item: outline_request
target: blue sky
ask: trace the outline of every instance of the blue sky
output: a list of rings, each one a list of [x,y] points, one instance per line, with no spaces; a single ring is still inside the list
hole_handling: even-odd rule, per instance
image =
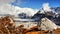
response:
[[[49,6],[54,7],[58,7],[59,6],[60,8],[60,0],[15,0],[17,1],[11,4],[24,8],[25,7],[36,9],[38,9],[42,8],[42,4],[45,3],[49,3]]]

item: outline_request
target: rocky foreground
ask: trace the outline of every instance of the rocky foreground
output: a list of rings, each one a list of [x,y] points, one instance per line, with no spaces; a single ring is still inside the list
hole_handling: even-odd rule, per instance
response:
[[[24,29],[24,25],[19,25],[17,28],[15,22],[10,16],[5,16],[7,17],[1,17],[0,20],[0,34],[60,34],[60,28],[55,29],[51,31],[47,30],[39,30],[37,26],[34,26],[29,29],[25,28]]]

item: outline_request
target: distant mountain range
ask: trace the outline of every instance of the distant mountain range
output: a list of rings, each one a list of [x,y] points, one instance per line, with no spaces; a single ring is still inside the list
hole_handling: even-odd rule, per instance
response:
[[[51,9],[56,11],[54,12],[60,13],[60,7],[54,7],[56,8],[51,8]]]
[[[49,17],[49,15],[55,17],[56,17],[60,16],[60,7],[56,7],[52,8],[49,8],[54,11],[45,12],[45,15],[46,13]],[[25,13],[21,13],[17,15],[21,18],[29,18],[36,19],[37,18],[38,19],[41,15],[43,13],[39,13],[42,11],[40,9],[34,16],[30,16]],[[43,8],[42,10],[44,11]],[[54,14],[57,13],[59,14]]]

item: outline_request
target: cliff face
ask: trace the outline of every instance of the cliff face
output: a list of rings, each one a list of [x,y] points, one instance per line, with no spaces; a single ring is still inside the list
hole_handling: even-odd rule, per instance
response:
[[[50,7],[51,11],[44,11],[43,9],[38,11],[32,18],[32,19],[36,19],[34,20],[38,21],[45,17],[49,19],[55,23],[56,25],[60,25],[60,7],[55,7],[57,8],[51,8]],[[43,13],[41,13],[42,10]]]

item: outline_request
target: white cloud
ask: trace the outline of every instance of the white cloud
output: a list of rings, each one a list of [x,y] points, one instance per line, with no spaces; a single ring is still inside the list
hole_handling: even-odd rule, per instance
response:
[[[0,5],[0,14],[7,14],[16,15],[23,12],[24,13],[25,13],[30,16],[33,16],[38,10],[37,9],[27,8],[20,8],[22,7],[13,6],[9,4],[2,4],[4,5]]]
[[[51,11],[49,4],[50,3],[43,3],[43,7],[44,11]]]
[[[0,0],[0,4],[11,3],[15,1],[16,0]]]
[[[37,9],[27,8],[23,8],[15,6],[10,5],[9,3],[15,2],[16,0],[0,0],[0,14],[7,14],[16,15],[23,12],[24,13],[25,13],[30,16],[33,16],[38,10]],[[19,3],[18,1],[17,5]],[[19,1],[21,0],[18,0]]]

